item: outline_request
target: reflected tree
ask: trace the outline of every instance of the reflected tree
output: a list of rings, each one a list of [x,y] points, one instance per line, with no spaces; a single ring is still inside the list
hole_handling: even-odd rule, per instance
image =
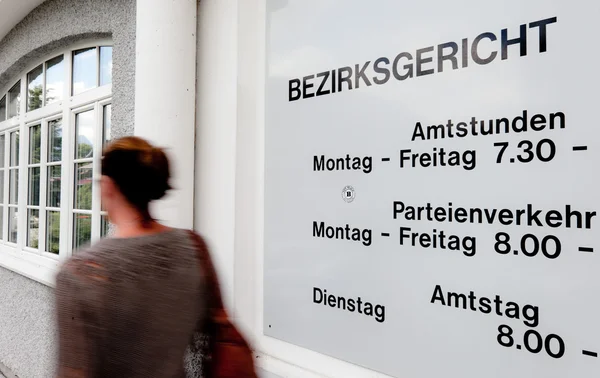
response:
[[[43,105],[43,89],[42,85],[38,85],[28,90],[28,102],[29,100],[28,106],[29,110],[33,110],[41,108]],[[47,103],[53,102],[55,99],[55,97],[50,95],[50,91],[47,91],[46,95],[46,99]]]
[[[47,232],[47,244],[46,248],[49,253],[59,254],[60,248],[60,212],[47,212],[48,220],[47,219],[48,225]]]
[[[28,98],[29,102],[28,106],[30,110],[38,109],[42,107],[43,103],[43,86],[39,85],[29,89],[29,96]]]
[[[90,243],[91,239],[91,215],[85,214],[75,214],[75,236],[74,234],[76,248],[82,247]]]

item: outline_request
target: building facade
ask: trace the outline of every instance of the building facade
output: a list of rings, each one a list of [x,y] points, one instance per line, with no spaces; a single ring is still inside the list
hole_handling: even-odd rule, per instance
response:
[[[261,377],[356,378],[413,377],[598,376],[599,307],[589,300],[597,294],[593,226],[599,202],[594,194],[597,134],[591,121],[600,78],[591,67],[600,57],[589,28],[600,13],[594,1],[571,5],[559,0],[426,2],[335,0],[0,0],[0,372],[8,377],[45,378],[53,375],[56,352],[53,285],[60,264],[82,245],[94,242],[111,232],[96,186],[102,145],[120,136],[138,135],[166,148],[172,161],[173,191],[152,209],[158,218],[170,226],[195,229],[205,236],[214,255],[227,308],[253,346]],[[559,74],[576,63],[582,65],[567,75]]]

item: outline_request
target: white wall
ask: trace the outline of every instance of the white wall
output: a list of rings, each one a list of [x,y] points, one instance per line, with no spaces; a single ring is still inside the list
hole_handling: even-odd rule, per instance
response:
[[[187,0],[175,0],[168,2],[161,0],[138,0],[136,14],[136,57],[135,96],[135,135],[143,137],[160,146],[166,148],[171,160],[172,185],[174,188],[164,200],[157,204],[154,212],[158,218],[175,227],[189,228],[193,227],[194,175],[194,143],[196,64],[197,5],[195,1]]]
[[[235,211],[235,187],[237,107],[237,4],[237,0],[202,0],[199,5],[198,16],[197,112],[196,149],[196,180],[195,225],[197,229],[207,236],[209,244],[219,253],[215,256],[215,262],[221,271],[224,299],[229,306],[233,306],[233,286]]]
[[[206,236],[213,250],[229,306],[236,319],[251,340],[259,354],[258,365],[266,371],[284,377],[363,377],[376,378],[385,376],[293,345],[263,336],[262,315],[263,239],[264,111],[266,0],[202,0],[199,7],[198,56],[198,79],[196,159],[196,228]]]

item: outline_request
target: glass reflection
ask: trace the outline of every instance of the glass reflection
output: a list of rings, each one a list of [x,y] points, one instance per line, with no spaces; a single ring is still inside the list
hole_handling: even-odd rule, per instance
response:
[[[10,169],[9,174],[9,203],[11,204],[15,204],[15,206],[18,202],[18,190],[19,186],[18,177],[18,169]]]
[[[10,134],[10,166],[13,167],[18,166],[19,162],[19,149],[20,145],[19,140],[19,131],[15,131]]]
[[[98,77],[98,69],[97,48],[90,48],[88,49],[73,51],[73,78],[72,82],[73,88],[73,95],[76,95],[93,88],[97,87]]]
[[[29,168],[29,189],[28,187],[29,192],[28,205],[33,206],[39,206],[40,202],[40,167]]]
[[[57,120],[51,121],[48,124],[48,139],[49,137],[48,146],[48,162],[58,162],[62,160],[62,118]]]
[[[76,145],[75,158],[78,159],[93,158],[93,146],[92,142],[94,137],[94,125],[95,121],[94,116],[94,110],[89,111],[77,114],[76,119]]]
[[[92,210],[92,194],[93,172],[93,162],[88,163],[81,163],[75,164],[75,198],[74,209],[85,210]]]
[[[4,170],[0,170],[0,204],[4,204],[4,196],[5,178],[5,174]],[[0,215],[1,217],[1,213]]]
[[[74,236],[73,245],[74,249],[78,249],[90,243],[91,239],[91,215],[85,214],[80,214],[76,213],[74,216]]]
[[[8,118],[16,117],[20,114],[20,110],[21,88],[21,84],[19,80],[9,91],[8,96]]]
[[[0,135],[0,168],[5,168],[5,134],[1,134],[3,135]],[[1,197],[1,193],[0,191],[0,195]]]
[[[43,65],[40,65],[30,72],[27,76],[28,93],[27,94],[27,110],[30,111],[41,108],[43,105]]]
[[[18,232],[18,211],[16,207],[9,207],[8,222],[9,236],[8,241],[12,243],[16,243],[17,242]]]
[[[0,240],[5,240],[4,233],[4,206],[0,206]]]
[[[112,111],[112,105],[110,104],[105,106],[104,105],[103,123],[104,121],[103,130],[103,135],[104,133],[103,142],[103,146],[107,144],[111,141],[111,133],[112,125],[111,121]]]
[[[5,96],[0,99],[0,122],[7,120],[6,119],[6,112],[7,108],[6,101],[6,96]]]
[[[111,46],[100,47],[100,85],[106,85],[112,83],[112,52],[113,50]]]
[[[27,241],[27,245],[28,247],[37,249],[39,245],[39,210],[33,209],[28,209],[28,218]]]
[[[38,125],[30,127],[29,140],[29,164],[39,164],[41,160],[41,125]]]
[[[59,208],[61,201],[61,166],[59,165],[48,167],[47,172],[47,206],[54,208]]]
[[[46,83],[45,104],[47,105],[59,101],[63,99],[65,78],[64,56],[60,56],[46,62]]]
[[[60,212],[56,211],[47,211],[46,228],[46,251],[55,254],[59,254],[60,248]]]

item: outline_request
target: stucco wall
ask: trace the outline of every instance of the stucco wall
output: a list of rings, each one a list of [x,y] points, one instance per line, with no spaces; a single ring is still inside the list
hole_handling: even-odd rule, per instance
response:
[[[51,377],[55,358],[55,338],[53,294],[52,289],[10,271],[0,268],[0,361],[19,377],[27,378],[42,377]]]
[[[134,120],[136,0],[49,0],[34,10],[13,29],[0,43],[0,88],[4,88],[29,65],[38,62],[42,56],[67,47],[74,42],[90,38],[111,37],[114,43],[113,56],[113,102],[112,123],[114,137],[133,134]],[[50,288],[0,267],[0,367],[5,366],[20,378],[45,378],[53,376],[56,349],[53,292]]]

